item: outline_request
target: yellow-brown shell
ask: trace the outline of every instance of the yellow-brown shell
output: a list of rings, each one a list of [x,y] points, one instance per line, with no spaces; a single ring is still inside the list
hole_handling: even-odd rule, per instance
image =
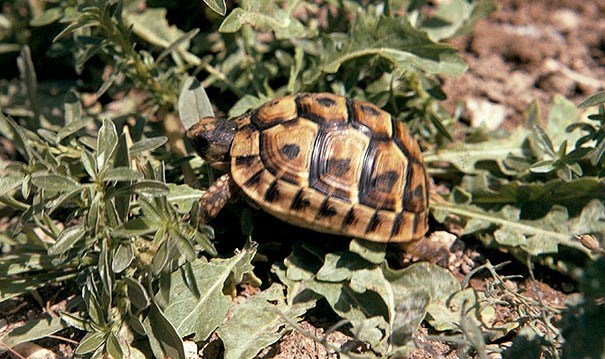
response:
[[[392,120],[390,115],[372,104],[326,93],[316,93],[283,97],[269,102],[237,119],[237,129],[230,152],[232,178],[245,194],[266,211],[287,222],[322,232],[356,237],[379,242],[404,242],[422,238],[428,229],[428,199],[427,176],[418,145],[402,122]]]

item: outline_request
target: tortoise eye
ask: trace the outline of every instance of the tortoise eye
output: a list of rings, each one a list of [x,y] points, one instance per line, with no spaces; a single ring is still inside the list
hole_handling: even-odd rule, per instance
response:
[[[209,147],[209,143],[208,139],[204,136],[199,136],[191,138],[190,139],[194,148],[197,152],[201,154],[205,152],[208,148]]]

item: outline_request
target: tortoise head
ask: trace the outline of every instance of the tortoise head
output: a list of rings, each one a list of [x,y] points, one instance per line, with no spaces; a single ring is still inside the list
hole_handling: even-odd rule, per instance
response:
[[[209,117],[203,118],[196,124],[187,131],[187,136],[197,153],[212,166],[217,168],[224,169],[228,167],[230,157],[229,153],[236,130],[236,122]]]

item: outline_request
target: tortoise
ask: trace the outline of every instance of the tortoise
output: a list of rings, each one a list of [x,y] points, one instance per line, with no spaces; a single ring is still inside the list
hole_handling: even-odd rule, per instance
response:
[[[428,179],[419,147],[404,124],[373,104],[328,93],[302,93],[272,100],[232,121],[213,118],[203,118],[187,132],[187,136],[200,156],[214,167],[227,171],[210,186],[200,199],[199,214],[200,220],[205,223],[215,216],[236,191],[242,190],[248,199],[270,214],[288,223],[320,232],[360,238],[376,242],[410,242],[422,238],[428,230]]]

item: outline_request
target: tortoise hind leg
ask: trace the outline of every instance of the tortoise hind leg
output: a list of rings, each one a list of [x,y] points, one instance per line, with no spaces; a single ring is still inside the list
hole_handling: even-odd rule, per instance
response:
[[[213,218],[214,218],[227,202],[236,192],[236,186],[231,177],[230,174],[224,174],[213,183],[199,199],[199,206],[198,215],[200,224],[206,224]]]

